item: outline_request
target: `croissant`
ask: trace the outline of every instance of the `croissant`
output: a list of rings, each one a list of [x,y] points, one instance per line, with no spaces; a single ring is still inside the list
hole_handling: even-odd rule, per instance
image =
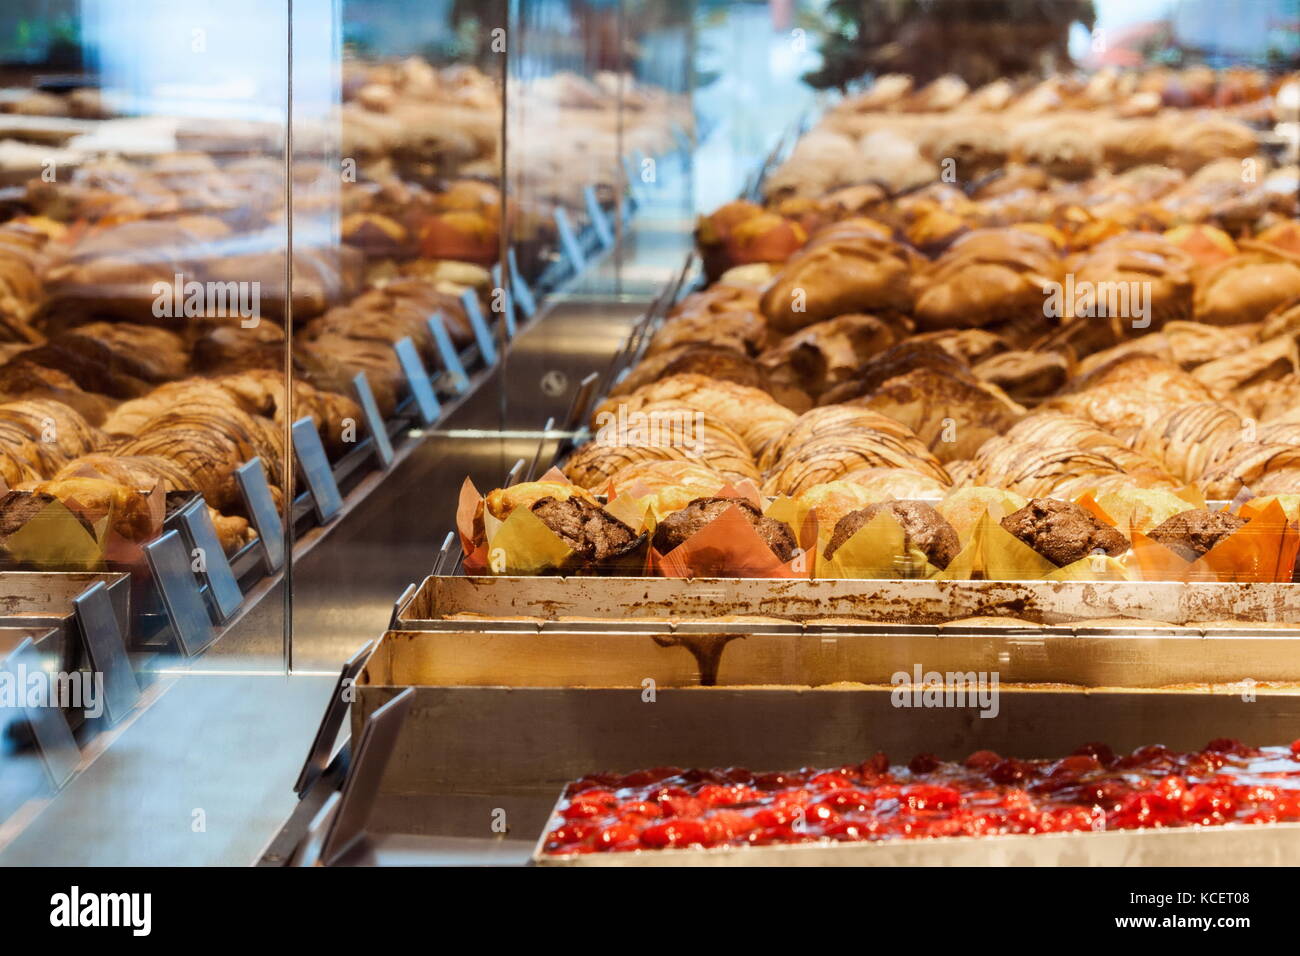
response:
[[[795,495],[812,486],[836,480],[863,466],[905,467],[928,475],[945,484],[948,479],[939,462],[931,457],[923,459],[900,446],[896,439],[878,434],[830,435],[804,444],[782,459],[763,485],[763,493]]]
[[[1226,404],[1214,402],[1200,402],[1170,409],[1139,432],[1134,443],[1135,450],[1148,455],[1185,481],[1195,481],[1213,465],[1224,458],[1246,435],[1246,421]]]
[[[1293,444],[1254,442],[1241,442],[1227,455],[1207,468],[1197,483],[1208,499],[1232,499],[1245,487],[1256,495],[1275,494],[1289,494],[1300,492],[1300,447]]]
[[[1194,301],[1195,315],[1198,321],[1219,325],[1230,325],[1261,321],[1273,309],[1300,294],[1300,264],[1282,256],[1259,251],[1244,253],[1225,261],[1206,272],[1197,283]]]
[[[909,259],[902,247],[891,241],[872,238],[857,238],[819,243],[793,256],[761,298],[761,311],[774,329],[789,332],[847,313],[907,312],[912,303],[909,281],[911,270]]]
[[[1010,399],[995,386],[973,383],[935,369],[921,368],[888,380],[870,396],[854,400],[853,405],[882,413],[908,427],[942,462],[971,457],[988,438],[1004,433],[1024,415],[1025,409]]]
[[[695,374],[682,374],[672,376],[644,386],[627,395],[610,397],[596,409],[592,418],[593,426],[599,428],[605,422],[617,421],[620,414],[629,415],[654,402],[666,401],[684,404],[727,425],[741,437],[752,455],[760,455],[766,446],[781,435],[796,418],[795,413],[776,402],[766,392],[732,383],[714,381],[706,376]]]
[[[1192,370],[1193,377],[1215,391],[1227,393],[1263,382],[1280,379],[1300,371],[1300,351],[1294,338],[1281,335],[1244,350],[1203,364]]]
[[[1051,242],[1029,232],[1013,229],[982,229],[958,238],[928,272],[918,275],[914,317],[922,330],[986,326],[1027,316],[1043,317],[1047,299],[1045,290],[1058,279],[1061,266]]]

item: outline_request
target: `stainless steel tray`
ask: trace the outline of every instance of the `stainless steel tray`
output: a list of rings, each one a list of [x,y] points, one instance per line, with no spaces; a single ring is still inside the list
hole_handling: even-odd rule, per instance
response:
[[[409,687],[414,699],[381,784],[370,829],[381,837],[494,838],[490,823],[499,810],[509,822],[508,840],[532,839],[547,825],[557,792],[570,780],[601,770],[625,772],[648,766],[704,767],[741,765],[760,770],[859,762],[880,749],[903,761],[923,750],[954,760],[980,749],[1027,757],[1069,752],[1086,741],[1104,741],[1121,751],[1156,742],[1192,750],[1221,735],[1268,745],[1300,738],[1300,682],[1232,683],[1239,671],[1228,652],[1221,659],[1223,682],[1212,681],[1196,640],[1137,639],[1124,659],[1106,657],[1124,651],[1125,638],[1109,636],[1028,642],[1020,649],[1016,635],[955,639],[933,634],[840,636],[825,658],[815,649],[825,634],[766,635],[767,650],[753,635],[729,642],[718,671],[719,687],[701,687],[698,663],[681,647],[661,647],[647,634],[436,632],[403,631],[386,634],[358,679],[352,713],[354,737],[368,715]],[[984,719],[972,708],[898,708],[886,675],[919,663],[926,669],[989,670],[1005,648],[996,719]],[[1111,841],[1052,845],[1059,861],[1187,860],[1180,843],[1142,843],[1131,848]],[[993,862],[1021,851],[985,840],[886,849],[872,861],[911,862],[929,853],[942,862]],[[1300,655],[1285,655],[1286,641],[1274,642],[1277,677],[1300,676]],[[796,681],[874,675],[884,682],[796,686]],[[1192,674],[1209,681],[1190,687],[1145,686]],[[1213,835],[1194,852],[1209,854],[1224,839]],[[1033,684],[1030,679],[1065,677],[1078,683]],[[1240,645],[1245,660],[1268,651]],[[800,653],[774,653],[782,643]]]
[[[834,632],[759,633],[741,628],[704,633],[562,630],[528,632],[479,630],[397,631],[388,632],[371,655],[359,684],[378,686],[617,687],[641,689],[648,679],[661,689],[712,686],[778,686],[817,687],[848,685],[890,687],[916,671],[996,673],[1000,685],[1068,685],[1083,689],[1112,688],[1245,691],[1300,686],[1300,643],[1291,637],[1245,634],[1205,636],[1202,632],[1078,634],[1054,628],[1048,636],[1010,630],[951,634],[941,628],[877,633]]]
[[[1272,824],[1158,830],[979,837],[952,837],[860,843],[820,843],[758,847],[728,847],[554,856],[542,852],[547,830],[539,837],[532,863],[543,866],[1079,866],[1294,866],[1300,859],[1300,824]]]
[[[700,621],[735,627],[759,622],[940,624],[974,618],[1006,618],[982,624],[1033,625],[1091,624],[1125,627],[1144,622],[1205,628],[1300,628],[1300,584],[1280,583],[866,580],[667,579],[661,578],[476,576],[428,576],[398,614],[396,623],[407,629],[429,628],[434,622],[452,620],[459,626],[507,629],[550,621]]]

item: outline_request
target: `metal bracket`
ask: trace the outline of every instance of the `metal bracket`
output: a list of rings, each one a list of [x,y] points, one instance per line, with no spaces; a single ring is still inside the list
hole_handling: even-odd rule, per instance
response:
[[[344,783],[338,804],[322,842],[320,860],[326,866],[334,865],[350,850],[363,841],[383,776],[393,752],[402,726],[414,700],[414,689],[408,688],[376,710],[367,718],[354,754],[350,771]]]
[[[343,504],[339,489],[314,423],[310,417],[304,417],[293,423],[290,431],[295,453],[311,494],[319,522],[324,525],[337,516]]]
[[[582,272],[586,264],[585,256],[571,224],[566,211],[562,208],[557,208],[554,213],[554,218],[561,250],[571,269],[575,275]]]
[[[411,391],[422,423],[427,427],[436,422],[441,413],[441,407],[434,393],[431,381],[411,338],[405,336],[393,346]]]
[[[566,416],[563,430],[567,432],[574,432],[586,417],[591,402],[599,379],[598,373],[590,373],[582,379],[578,390],[575,394],[569,410]]]
[[[391,465],[394,459],[394,450],[383,418],[380,413],[366,374],[363,370],[357,372],[352,379],[353,389],[367,424],[367,429],[371,437],[376,457],[381,467],[385,469]]]
[[[334,687],[303,766],[294,786],[294,792],[301,797],[326,769],[329,763],[331,750],[351,701],[347,699],[349,690],[361,672],[375,645],[375,641],[368,641],[350,658],[342,666],[339,678]]]
[[[452,390],[457,394],[461,394],[468,390],[470,383],[458,353],[454,346],[446,329],[445,323],[440,313],[435,313],[428,318],[427,323],[434,338],[443,368],[450,378]]]
[[[594,186],[589,185],[584,188],[584,198],[587,214],[602,249],[610,248],[616,243],[609,219],[601,206]]]
[[[144,545],[144,551],[181,652],[187,657],[193,657],[205,649],[213,640],[215,633],[208,611],[191,567],[189,554],[185,548],[179,532],[173,530]]]
[[[507,264],[509,269],[511,286],[514,297],[525,320],[530,319],[534,316],[537,310],[537,304],[531,289],[523,276],[518,264],[515,248],[512,246],[507,249]]]
[[[268,573],[276,573],[284,564],[284,529],[270,490],[263,465],[259,457],[254,457],[236,470],[235,474],[249,518],[257,532]]]
[[[497,361],[497,355],[491,331],[488,327],[477,296],[473,290],[466,289],[462,294],[460,300],[470,323],[477,343],[485,364],[490,367],[495,365]]]
[[[179,516],[181,524],[191,548],[202,553],[202,568],[199,572],[205,580],[213,607],[216,623],[226,623],[239,609],[243,600],[243,595],[231,569],[217,535],[204,499],[200,496],[183,509]]]
[[[139,686],[129,660],[107,587],[101,580],[73,599],[74,612],[82,634],[92,671],[103,675],[104,701],[108,725],[115,724],[138,703],[141,695]]]
[[[31,729],[35,743],[52,786],[58,791],[72,776],[81,760],[81,756],[74,737],[60,708],[54,701],[47,701],[41,706],[22,706],[24,716]],[[7,657],[0,661],[0,668],[9,672],[21,693],[27,686],[26,676],[46,669],[32,639],[28,636]]]

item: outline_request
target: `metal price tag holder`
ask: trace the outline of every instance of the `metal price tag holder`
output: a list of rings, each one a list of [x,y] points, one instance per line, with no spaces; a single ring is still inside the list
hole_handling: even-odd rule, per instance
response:
[[[497,356],[495,346],[491,332],[487,325],[478,299],[473,290],[468,289],[463,292],[460,300],[473,330],[474,335],[485,363],[489,367],[495,365],[497,361]]]
[[[178,532],[172,529],[144,546],[145,554],[181,651],[187,657],[193,657],[205,649],[213,640],[215,633],[208,611],[191,568],[191,559]]]
[[[587,213],[601,247],[607,249],[614,245],[615,239],[609,220],[604,210],[601,206],[594,186],[589,185],[584,188],[584,197]]]
[[[566,211],[562,208],[557,208],[554,213],[554,220],[556,224],[561,250],[571,269],[575,275],[582,272],[585,267],[586,262],[584,253],[570,222]]]
[[[141,695],[139,686],[130,663],[107,587],[101,580],[73,599],[74,612],[83,637],[92,671],[103,675],[104,703],[109,725],[115,724],[137,705]]]
[[[415,347],[410,337],[404,337],[393,346],[413,396],[422,423],[427,426],[436,422],[441,413],[441,406],[433,390],[432,383]]]
[[[311,418],[305,417],[293,423],[291,430],[292,441],[298,463],[302,470],[312,497],[316,513],[321,525],[329,522],[341,511],[343,502],[334,476],[329,464],[318,433]]]
[[[76,741],[60,708],[47,701],[45,706],[22,706],[23,715],[30,728],[47,775],[53,787],[58,790],[72,777],[80,763],[81,757]],[[9,673],[21,696],[27,685],[23,676],[46,670],[42,657],[36,650],[34,641],[27,636],[7,657],[0,661],[0,669]]]
[[[427,319],[427,324],[433,336],[444,369],[450,378],[453,391],[460,395],[468,390],[470,384],[459,355],[452,342],[448,333],[441,313],[436,312]]]
[[[383,419],[380,413],[367,377],[364,371],[358,371],[352,380],[353,389],[366,421],[368,431],[371,437],[376,456],[382,468],[387,468],[394,460],[394,451]]]
[[[216,623],[226,623],[239,609],[243,600],[243,595],[227,560],[203,497],[198,497],[181,511],[179,518],[193,553],[198,552],[202,557],[202,564],[198,572],[206,582],[215,613]]]
[[[235,475],[250,519],[258,535],[268,573],[276,573],[284,564],[284,534],[281,520],[273,499],[260,457],[254,457],[236,470]]]
[[[512,246],[507,249],[507,263],[510,275],[512,293],[525,320],[530,319],[537,311],[536,301],[528,284],[524,279],[518,264],[515,248]]]
[[[384,772],[390,760],[402,726],[414,700],[414,688],[408,688],[374,712],[366,720],[352,757],[352,765],[342,788],[335,812],[322,841],[319,860],[325,865],[332,865],[340,860],[345,853],[363,841]]]
[[[374,640],[367,642],[350,658],[342,666],[339,678],[335,685],[305,761],[294,787],[294,792],[302,796],[328,767],[331,750],[348,710],[351,690],[374,647]]]
[[[515,310],[512,292],[503,284],[501,264],[497,263],[492,266],[491,275],[494,288],[494,297],[496,294],[495,290],[500,290],[502,306],[502,313],[504,316],[507,336],[510,340],[516,336],[517,328]]]

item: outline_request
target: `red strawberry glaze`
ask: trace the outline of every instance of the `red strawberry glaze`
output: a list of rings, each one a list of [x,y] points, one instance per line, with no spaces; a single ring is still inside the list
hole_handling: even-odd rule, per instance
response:
[[[1049,833],[1300,821],[1300,739],[1285,747],[1251,748],[1235,740],[1217,739],[1198,752],[1178,753],[1156,744],[1119,756],[1104,744],[1086,744],[1062,759],[1022,760],[980,750],[959,763],[920,753],[906,765],[893,765],[880,753],[859,765],[754,774],[742,768],[699,770],[660,768],[623,775],[608,773],[589,776],[570,785],[545,842],[545,853],[556,855],[672,848],[785,844],[818,841],[854,842],[953,836]]]

